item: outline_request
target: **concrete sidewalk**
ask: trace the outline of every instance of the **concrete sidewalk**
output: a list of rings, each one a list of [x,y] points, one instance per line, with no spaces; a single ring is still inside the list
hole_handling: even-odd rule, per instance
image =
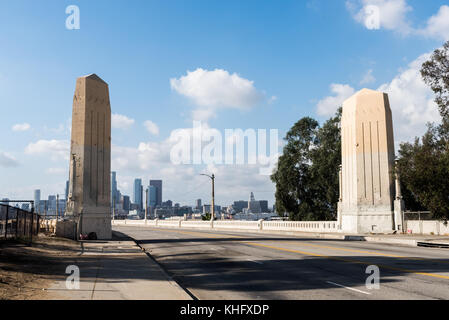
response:
[[[67,290],[65,277],[55,282],[48,290],[56,299],[79,300],[191,300],[191,296],[166,274],[164,270],[129,238],[124,238],[118,233],[114,232],[114,241],[90,241],[82,242],[82,249],[78,257],[73,259],[73,264],[80,269],[80,289]]]

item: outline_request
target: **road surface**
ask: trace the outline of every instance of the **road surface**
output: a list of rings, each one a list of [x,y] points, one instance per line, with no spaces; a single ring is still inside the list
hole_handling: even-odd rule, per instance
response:
[[[177,282],[197,299],[227,300],[232,299],[273,299],[278,300],[331,299],[449,299],[449,249],[411,247],[376,243],[329,240],[301,237],[260,234],[177,229],[167,229],[132,226],[113,226],[114,230],[124,233],[135,239],[168,273]],[[366,282],[371,273],[366,273],[367,267],[374,265],[380,269],[380,283],[378,289],[366,287]]]

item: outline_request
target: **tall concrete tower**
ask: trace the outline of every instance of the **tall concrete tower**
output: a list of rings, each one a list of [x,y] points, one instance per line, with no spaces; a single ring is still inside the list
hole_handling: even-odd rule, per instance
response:
[[[342,169],[340,173],[341,184],[340,188],[339,217],[342,231],[354,233],[380,233],[391,232],[394,228],[394,178],[393,174],[394,162],[394,144],[392,116],[387,94],[367,89],[362,89],[343,103],[343,110],[341,126]]]
[[[111,112],[108,85],[94,73],[77,79],[73,103],[71,141],[69,181],[69,190],[66,215],[77,223],[78,233],[86,234],[92,232],[96,233],[98,239],[111,239],[111,227],[110,171],[111,149]]]

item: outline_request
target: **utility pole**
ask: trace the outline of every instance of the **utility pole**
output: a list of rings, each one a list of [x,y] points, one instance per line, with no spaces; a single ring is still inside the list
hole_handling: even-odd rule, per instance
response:
[[[148,206],[148,194],[149,190],[147,187],[146,191],[146,195],[145,210],[145,225],[147,222]]]
[[[113,214],[113,218],[112,218],[114,222],[115,220],[115,197],[113,197],[113,206],[112,210]]]
[[[59,217],[59,194],[57,194],[56,197],[56,214],[58,220]]]
[[[213,173],[212,176],[210,176],[206,174],[200,174],[209,177],[212,181],[212,193],[211,210],[211,221],[213,221],[215,217],[215,212],[214,189],[214,183],[215,177]]]

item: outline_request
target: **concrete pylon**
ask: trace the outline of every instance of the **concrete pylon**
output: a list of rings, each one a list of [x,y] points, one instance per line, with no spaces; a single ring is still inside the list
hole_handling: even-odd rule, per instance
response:
[[[341,219],[341,228],[342,232],[359,233],[391,233],[394,229],[394,180],[393,176],[394,160],[394,144],[392,116],[387,94],[367,89],[362,89],[343,103],[343,111],[341,123],[342,147],[341,200],[339,204],[339,215]]]
[[[112,235],[111,226],[110,181],[111,141],[111,113],[108,84],[95,74],[91,74],[77,79],[73,103],[71,141],[69,181],[69,192],[66,213],[66,217],[77,222],[77,234],[95,232],[98,239],[110,239]]]

